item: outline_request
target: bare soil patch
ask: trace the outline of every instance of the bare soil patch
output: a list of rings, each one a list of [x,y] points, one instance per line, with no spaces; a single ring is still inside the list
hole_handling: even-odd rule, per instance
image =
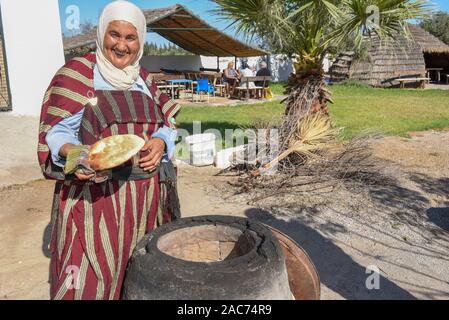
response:
[[[293,238],[306,250],[318,269],[323,287],[322,298],[330,299],[449,299],[449,187],[449,131],[414,133],[411,138],[389,137],[373,142],[374,154],[385,161],[385,171],[394,178],[395,184],[371,189],[357,195],[349,190],[341,190],[317,198],[313,196],[300,198],[297,206],[285,208],[281,204],[266,203],[248,204],[245,194],[232,194],[227,184],[235,178],[215,175],[220,171],[212,168],[180,167],[179,189],[184,216],[211,215],[234,215],[255,218],[279,229]],[[0,189],[0,250],[3,254],[0,258],[0,299],[49,299],[48,275],[49,261],[50,214],[54,182],[38,180],[22,185],[9,185]],[[376,266],[380,271],[380,290],[367,290],[365,283],[368,276],[366,272],[368,266]],[[35,166],[21,166],[20,178],[33,173]],[[8,181],[16,181],[10,165],[4,174]]]

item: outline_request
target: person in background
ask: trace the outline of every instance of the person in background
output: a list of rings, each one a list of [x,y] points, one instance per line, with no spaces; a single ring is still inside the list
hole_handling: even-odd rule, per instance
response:
[[[240,77],[240,73],[239,71],[235,69],[235,65],[234,62],[229,62],[228,66],[224,71],[223,80],[226,87],[225,88],[226,92],[226,96],[229,97],[234,93],[234,88],[238,85]]]
[[[260,64],[260,68],[257,73],[256,76],[267,76],[271,77],[272,75],[271,71],[268,68],[267,62],[263,61]],[[255,83],[255,85],[260,87],[264,86],[264,82],[263,81],[259,81]],[[265,87],[269,87],[270,83],[271,82],[267,81],[265,83]]]
[[[241,77],[254,77],[256,74],[254,65],[253,67],[249,67],[248,63],[244,62],[242,65],[241,72]],[[256,86],[254,82],[249,82],[249,88],[253,88]],[[242,81],[240,85],[242,87],[246,87],[246,81]]]
[[[243,62],[241,66],[240,73],[242,77],[247,76],[254,76],[255,74],[254,70],[253,69],[247,62]]]
[[[243,80],[244,77],[255,77],[256,71],[256,70],[255,66],[250,66],[245,61],[242,65],[241,73],[242,77],[242,81],[241,80],[240,88],[245,88],[243,89],[250,88],[249,93],[250,97],[256,97],[257,95],[256,86],[254,82],[252,81],[247,81]]]

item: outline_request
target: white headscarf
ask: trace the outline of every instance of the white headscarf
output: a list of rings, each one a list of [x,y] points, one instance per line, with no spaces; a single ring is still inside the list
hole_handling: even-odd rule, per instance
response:
[[[111,3],[105,7],[100,17],[97,32],[97,39],[96,62],[99,70],[104,79],[116,89],[125,90],[129,90],[139,77],[140,67],[139,61],[142,57],[146,34],[146,19],[141,9],[127,1],[119,0]],[[107,29],[112,21],[125,21],[131,23],[137,30],[138,36],[140,43],[140,50],[137,59],[129,66],[123,69],[116,68],[105,56],[103,51],[104,40]]]

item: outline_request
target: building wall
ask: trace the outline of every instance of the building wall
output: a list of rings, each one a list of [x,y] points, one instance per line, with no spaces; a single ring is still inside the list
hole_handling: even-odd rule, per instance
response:
[[[162,68],[166,69],[187,70],[197,71],[202,67],[204,68],[217,69],[217,57],[193,56],[144,56],[141,61],[141,64],[148,70],[152,72],[157,72]],[[274,56],[270,56],[269,62],[269,66],[273,74],[274,81],[287,81],[290,74],[294,72],[292,60],[280,55],[276,55]],[[237,67],[239,69],[244,59],[250,65],[257,65],[266,57],[251,57],[247,58],[237,58]],[[235,57],[219,57],[219,69],[223,70],[227,68],[229,62],[235,62]]]
[[[279,55],[273,55],[275,56],[270,56],[270,61],[269,65],[274,81],[287,81],[290,75],[290,74],[294,73],[294,71],[293,60],[286,57],[287,56]]]
[[[41,0],[37,1],[21,0],[0,0],[5,45],[12,102],[12,113],[23,115],[39,115],[44,94],[52,78],[57,70],[64,65],[64,54],[58,4],[58,0]]]
[[[141,61],[141,63],[145,68],[151,72],[158,72],[162,68],[166,69],[185,70],[198,71],[201,67],[206,68],[217,69],[217,57],[193,56],[188,56],[144,56]],[[219,57],[219,66],[220,70],[224,70],[227,66],[230,61],[235,62],[235,57]]]
[[[287,81],[290,74],[294,72],[293,63],[292,59],[290,59],[283,55],[272,55],[268,57],[262,56],[258,57],[240,58],[237,59],[237,68],[240,68],[244,60],[247,62],[249,66],[254,66],[259,70],[259,65],[261,61],[266,61],[268,64],[270,70],[271,70],[274,82]],[[220,71],[226,68],[229,62],[234,62],[234,57],[230,57],[226,58],[220,58]],[[216,68],[216,58],[202,57],[203,64],[205,63],[210,64],[212,68]]]
[[[217,68],[217,57],[208,57],[202,56],[201,59],[202,64],[204,68],[208,68],[215,69]],[[219,67],[220,71],[222,71],[227,68],[227,67],[230,62],[234,62],[235,64],[235,58],[233,57],[220,57],[219,60]]]
[[[159,72],[161,68],[167,69],[178,70],[198,70],[202,67],[201,58],[202,57],[190,55],[188,56],[144,56],[141,61],[141,65],[151,72]]]
[[[0,90],[0,111],[9,110],[11,106],[10,104],[11,104],[9,93],[9,81],[7,72],[7,68],[6,59],[3,48],[3,38],[1,34],[0,35]],[[1,23],[1,18],[0,21]]]

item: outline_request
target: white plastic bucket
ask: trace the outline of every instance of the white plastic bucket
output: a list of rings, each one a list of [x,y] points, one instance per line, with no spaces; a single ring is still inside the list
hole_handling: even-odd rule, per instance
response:
[[[190,160],[190,165],[195,166],[208,166],[214,164],[214,160],[216,153],[216,135],[209,133],[211,134],[202,134],[190,136],[186,137],[187,149],[189,154]]]
[[[215,167],[219,168],[220,169],[225,169],[230,168],[232,164],[236,162],[237,158],[237,153],[243,153],[246,147],[247,146],[243,145],[237,147],[225,149],[218,152],[215,158]]]

